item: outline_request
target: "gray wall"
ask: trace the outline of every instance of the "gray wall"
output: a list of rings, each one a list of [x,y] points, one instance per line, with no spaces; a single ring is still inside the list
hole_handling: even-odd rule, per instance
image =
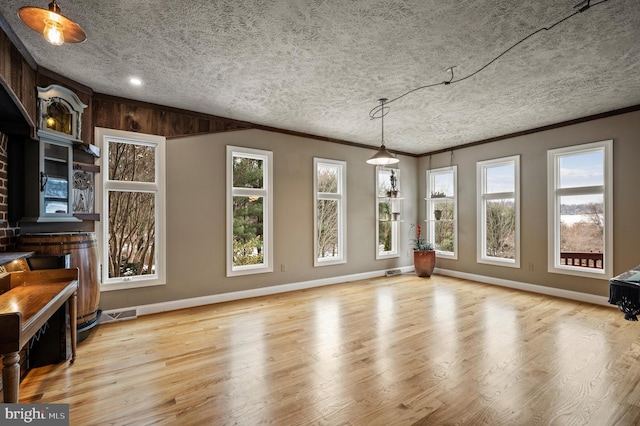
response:
[[[412,265],[412,258],[407,256],[409,227],[417,218],[417,158],[400,156],[402,189],[406,196],[401,234],[402,257],[394,259],[375,260],[375,168],[364,162],[376,151],[260,130],[247,130],[167,140],[167,219],[168,253],[167,285],[161,286],[102,292],[100,307],[105,310],[176,300],[380,270]],[[226,144],[273,151],[274,169],[274,272],[269,273],[227,278],[225,263],[225,226]],[[348,211],[347,264],[313,268],[313,158],[315,157],[347,161],[347,205]],[[287,271],[280,272],[282,263]]]
[[[547,150],[555,148],[613,139],[614,235],[614,276],[640,264],[640,166],[640,111],[625,114],[564,127],[454,151],[453,163],[458,165],[459,254],[458,260],[438,259],[436,266],[440,268],[604,296],[608,296],[608,276],[601,279],[591,279],[547,272]],[[520,269],[476,263],[476,161],[508,156],[520,154],[521,182],[521,265]],[[425,172],[428,167],[429,157],[419,159],[418,169],[420,174],[419,191],[424,194],[426,182]],[[449,166],[450,156],[449,152],[432,156],[431,168]],[[424,218],[424,206],[420,207],[420,216]],[[533,271],[528,270],[528,263],[533,263]]]
[[[410,225],[424,220],[425,174],[430,158],[401,157],[402,189],[405,194],[404,221],[401,226],[401,257],[396,259],[375,261],[375,211],[374,168],[364,162],[374,151],[360,148],[258,130],[249,130],[168,140],[167,153],[167,209],[168,261],[167,284],[162,286],[104,292],[101,296],[101,308],[105,310],[272,286],[412,265],[412,259],[408,257]],[[548,149],[610,139],[614,139],[614,275],[639,264],[640,212],[640,112],[634,112],[454,151],[453,163],[458,165],[459,207],[459,260],[437,259],[437,267],[447,269],[604,296],[608,295],[608,281],[547,273],[547,236],[546,153]],[[227,144],[274,151],[274,185],[275,268],[273,273],[225,278],[225,148]],[[476,263],[476,161],[521,154],[521,268],[516,269]],[[314,156],[348,161],[348,264],[313,268],[313,212],[312,173]],[[430,163],[433,168],[449,165],[449,152],[433,156]],[[528,263],[534,264],[534,271],[528,271]],[[286,265],[286,272],[281,272],[280,264]]]

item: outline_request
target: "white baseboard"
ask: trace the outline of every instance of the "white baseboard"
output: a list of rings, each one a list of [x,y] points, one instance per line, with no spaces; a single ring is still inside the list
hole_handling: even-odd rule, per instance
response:
[[[385,275],[386,270],[376,271],[328,278],[261,288],[171,301],[109,310],[103,312],[109,320],[103,322],[111,322],[118,319],[118,313],[122,311],[134,311],[137,316],[157,313],[243,299],[263,296],[347,282],[380,277]],[[449,276],[541,294],[611,307],[616,307],[608,303],[608,298],[601,296],[508,280],[501,279],[468,273],[436,268],[434,274]],[[399,268],[403,273],[414,272],[413,266]]]
[[[470,280],[505,287],[541,294],[584,302],[616,308],[616,306],[609,304],[607,297],[584,293],[544,286],[503,279],[444,269],[436,268],[433,273],[437,274]]]
[[[347,282],[380,277],[385,275],[386,270],[376,271],[328,278],[253,289],[178,300],[122,308],[104,311],[108,318],[117,317],[117,313],[121,311],[135,311],[137,316],[157,313],[212,304],[230,301],[276,294],[293,291]],[[394,269],[399,269],[403,272],[413,272],[413,266],[408,266]]]

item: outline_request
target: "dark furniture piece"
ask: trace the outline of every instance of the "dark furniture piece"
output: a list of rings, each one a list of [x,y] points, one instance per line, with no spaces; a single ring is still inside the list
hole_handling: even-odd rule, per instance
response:
[[[617,306],[625,315],[625,319],[631,321],[638,321],[637,315],[640,314],[640,265],[609,280],[610,281],[610,292],[609,303]]]

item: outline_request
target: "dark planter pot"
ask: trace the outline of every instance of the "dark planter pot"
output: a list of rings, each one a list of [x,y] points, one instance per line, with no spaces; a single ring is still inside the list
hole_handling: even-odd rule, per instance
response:
[[[435,251],[431,250],[431,251],[413,251],[414,263],[415,271],[417,276],[422,277],[430,277],[435,267]]]

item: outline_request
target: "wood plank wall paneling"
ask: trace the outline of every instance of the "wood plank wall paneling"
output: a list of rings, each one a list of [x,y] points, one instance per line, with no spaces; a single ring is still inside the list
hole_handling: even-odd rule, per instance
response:
[[[30,121],[29,125],[33,127],[35,133],[36,111],[36,98],[35,94],[36,78],[36,72],[22,56],[19,51],[13,44],[4,31],[0,31],[0,76],[22,105],[26,115],[25,120]]]
[[[94,94],[93,99],[93,126],[166,136],[168,138],[173,138],[191,135],[222,132],[252,128],[251,124],[214,116],[152,104],[100,94]]]

